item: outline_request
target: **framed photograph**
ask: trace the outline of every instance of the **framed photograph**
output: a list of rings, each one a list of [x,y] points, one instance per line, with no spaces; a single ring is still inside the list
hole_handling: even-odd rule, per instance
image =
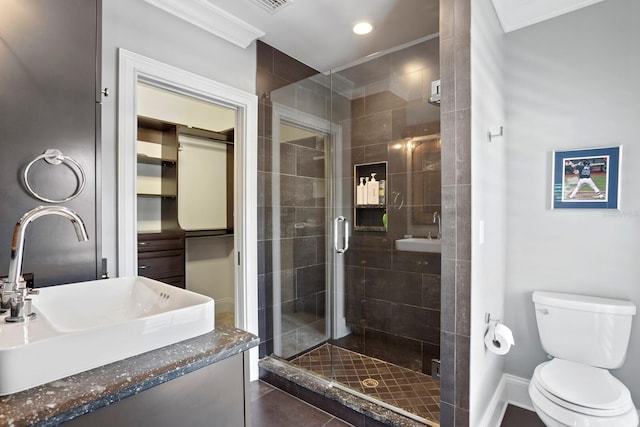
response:
[[[559,208],[582,208],[617,209],[619,204],[620,165],[621,157],[621,146],[615,147],[586,149],[553,152],[552,201],[552,209]]]

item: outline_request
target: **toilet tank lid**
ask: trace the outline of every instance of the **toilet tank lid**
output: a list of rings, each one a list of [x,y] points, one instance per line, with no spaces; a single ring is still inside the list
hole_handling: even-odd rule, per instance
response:
[[[630,301],[582,295],[541,291],[534,291],[532,295],[533,302],[545,305],[576,310],[619,315],[636,315],[636,305]]]

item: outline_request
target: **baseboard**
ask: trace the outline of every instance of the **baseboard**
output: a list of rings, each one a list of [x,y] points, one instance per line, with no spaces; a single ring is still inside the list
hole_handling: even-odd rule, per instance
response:
[[[506,387],[506,381],[504,375],[503,375],[500,380],[496,389],[488,405],[480,422],[479,427],[495,427],[499,426],[506,410],[507,403],[505,399],[506,393],[505,391]]]
[[[480,427],[499,427],[502,421],[506,409],[509,404],[532,411],[534,411],[528,392],[529,380],[509,374],[503,374],[499,383],[489,403],[480,423]]]
[[[528,392],[530,380],[509,374],[502,374],[506,384],[506,402],[515,406],[532,411],[535,411]]]

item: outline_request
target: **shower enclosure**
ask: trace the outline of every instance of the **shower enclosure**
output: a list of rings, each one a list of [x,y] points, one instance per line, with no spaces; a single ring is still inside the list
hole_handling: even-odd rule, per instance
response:
[[[261,356],[274,356],[392,408],[406,415],[436,425],[439,418],[439,387],[437,375],[440,335],[440,256],[439,252],[440,172],[440,114],[438,106],[430,104],[431,82],[439,79],[439,38],[427,38],[407,47],[346,69],[315,75],[271,91],[263,104],[259,180],[260,208],[259,251],[264,254],[259,277],[260,300]],[[357,201],[357,185],[368,181],[376,180],[378,198]],[[428,249],[398,246],[398,241],[428,241]]]

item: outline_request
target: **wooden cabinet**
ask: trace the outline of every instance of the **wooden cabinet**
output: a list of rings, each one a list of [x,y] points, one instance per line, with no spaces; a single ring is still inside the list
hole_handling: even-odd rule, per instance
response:
[[[185,233],[179,227],[177,215],[177,166],[178,138],[176,125],[144,117],[138,117],[137,165],[137,191],[138,201],[137,205],[138,225],[138,274],[183,288],[185,288]]]
[[[137,166],[138,223],[138,230],[143,232],[152,231],[174,230],[179,229],[177,217],[177,164],[178,142],[177,129],[175,125],[148,118],[138,117]]]
[[[174,230],[154,233],[138,233],[138,275],[151,278],[179,287],[185,288],[185,236],[183,230]]]
[[[124,426],[156,427],[195,426],[250,426],[249,364],[248,351],[228,358],[157,386],[84,415],[64,424],[66,426],[90,426],[94,427],[119,425]]]
[[[138,116],[137,149],[137,212],[138,244],[138,274],[184,288],[185,284],[185,237],[196,237],[233,234],[233,131],[218,133],[145,117]],[[218,153],[217,163],[209,161],[205,148],[215,147]],[[199,152],[191,146],[201,147]],[[214,170],[218,175],[211,175]],[[223,218],[216,221],[214,217]]]

